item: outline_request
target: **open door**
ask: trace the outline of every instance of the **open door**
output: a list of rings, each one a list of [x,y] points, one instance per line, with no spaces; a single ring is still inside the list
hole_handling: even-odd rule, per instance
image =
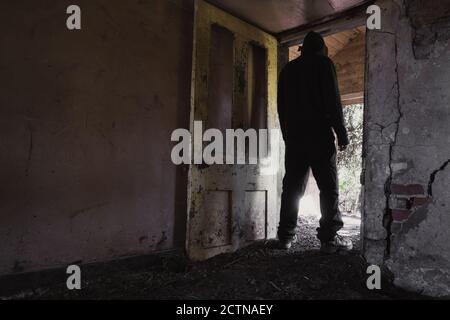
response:
[[[271,129],[278,128],[276,105],[277,73],[277,57],[278,43],[274,37],[201,0],[197,0],[195,18],[191,114],[191,133],[193,137],[194,150],[203,144],[194,133],[199,134],[199,123],[193,121],[202,121],[202,131],[213,128],[219,129],[226,138],[225,129]],[[253,241],[276,237],[278,217],[277,170],[264,171],[261,162],[251,165],[247,164],[191,164],[189,174],[188,198],[187,253],[192,260],[204,260],[221,253],[233,251]],[[269,153],[280,153],[279,139],[269,139]]]

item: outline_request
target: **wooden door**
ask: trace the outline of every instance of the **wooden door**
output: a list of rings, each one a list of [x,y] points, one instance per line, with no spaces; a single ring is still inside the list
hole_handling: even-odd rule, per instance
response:
[[[191,110],[191,134],[197,133],[193,138],[194,159],[197,150],[204,148],[205,144],[198,136],[198,132],[214,128],[221,131],[225,139],[227,129],[276,129],[278,124],[276,109],[277,69],[277,57],[278,43],[274,37],[251,25],[201,0],[196,0]],[[187,251],[192,260],[204,260],[221,253],[233,251],[254,241],[275,237],[278,220],[278,207],[279,199],[277,187],[278,168],[268,170],[260,160],[257,164],[216,164],[210,165],[198,162],[190,166],[189,175],[188,198]],[[280,140],[275,131],[269,133],[269,154],[272,158],[271,166],[278,165],[277,160],[273,161],[273,155],[279,156]],[[265,140],[261,135],[259,141]]]

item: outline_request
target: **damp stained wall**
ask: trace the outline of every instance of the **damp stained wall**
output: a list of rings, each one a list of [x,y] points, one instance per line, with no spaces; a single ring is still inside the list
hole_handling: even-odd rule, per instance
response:
[[[404,1],[376,1],[382,9],[382,30],[367,31],[367,45],[365,139],[364,153],[365,159],[365,191],[363,217],[364,254],[369,263],[387,266],[394,276],[395,284],[407,289],[434,296],[450,296],[450,89],[450,1],[430,1],[408,0]]]
[[[170,157],[172,144],[169,139],[174,128],[189,128],[189,119],[193,10],[193,0],[135,0],[129,1],[79,0],[75,3],[81,7],[82,30],[69,32],[66,27],[66,9],[73,1],[49,0],[44,1],[18,0],[1,2],[0,7],[0,156],[0,275],[68,265],[73,262],[91,262],[184,247],[186,210],[186,172],[172,164]]]

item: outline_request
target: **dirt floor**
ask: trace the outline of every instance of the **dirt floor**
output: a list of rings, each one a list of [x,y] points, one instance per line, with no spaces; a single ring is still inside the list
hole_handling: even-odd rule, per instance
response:
[[[298,232],[299,241],[289,252],[274,249],[274,241],[256,243],[235,253],[218,256],[206,262],[196,263],[189,262],[182,254],[170,253],[127,259],[105,263],[82,265],[82,290],[68,291],[65,285],[67,275],[63,269],[30,274],[11,276],[0,278],[0,299],[203,299],[358,299],[414,299],[423,297],[408,293],[394,287],[386,275],[382,281],[382,290],[370,291],[366,288],[366,264],[359,254],[359,228],[357,223],[349,223],[343,233],[351,236],[355,244],[355,249],[347,254],[325,255],[319,252],[319,243],[315,237],[315,229],[318,223],[312,218],[300,218]]]

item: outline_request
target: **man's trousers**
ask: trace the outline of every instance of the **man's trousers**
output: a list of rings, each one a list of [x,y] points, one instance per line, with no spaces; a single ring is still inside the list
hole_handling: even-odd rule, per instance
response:
[[[309,167],[311,169],[320,191],[320,206],[321,212],[320,227],[317,229],[318,233],[317,237],[323,242],[329,241],[333,239],[337,231],[343,227],[342,217],[338,207],[339,201],[339,191],[336,162],[336,148],[334,144],[330,144],[322,148],[310,148],[300,145],[286,145],[285,168],[286,172],[283,181],[283,187],[281,203],[280,222],[278,232],[278,238],[282,241],[289,240],[294,237],[297,224],[299,207],[299,201],[304,194],[308,179]]]

